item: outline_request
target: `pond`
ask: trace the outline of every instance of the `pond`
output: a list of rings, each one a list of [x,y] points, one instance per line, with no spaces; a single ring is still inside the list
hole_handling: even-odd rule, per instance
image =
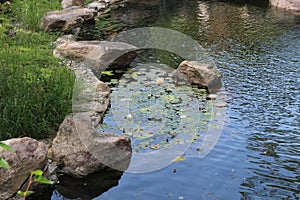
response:
[[[181,199],[194,200],[205,199],[300,199],[300,47],[300,16],[271,9],[267,2],[251,1],[211,1],[181,0],[137,0],[111,12],[111,18],[121,24],[122,28],[127,29],[143,27],[161,27],[178,31],[199,42],[223,74],[223,78],[226,108],[221,111],[225,121],[217,143],[206,157],[199,157],[197,145],[190,146],[185,153],[174,162],[159,169],[143,173],[125,172],[112,188],[100,189],[103,193],[96,200],[125,200]],[[209,101],[201,101],[201,94],[196,98],[191,89],[176,93],[172,82],[168,83],[166,88],[161,87],[159,91],[150,86],[142,88],[152,95],[146,97],[139,94],[146,91],[139,91],[141,81],[135,78],[141,73],[147,74],[154,84],[159,84],[159,78],[167,79],[170,69],[182,59],[170,53],[159,51],[145,51],[135,61],[133,65],[142,67],[123,72],[122,83],[113,88],[111,108],[104,120],[105,127],[100,127],[99,131],[104,130],[132,136],[134,131],[138,130],[142,133],[139,138],[133,137],[134,151],[138,152],[155,150],[165,143],[166,136],[162,134],[146,143],[141,142],[141,138],[147,139],[155,132],[161,131],[159,124],[164,123],[169,135],[174,128],[184,131],[179,122],[188,116],[183,125],[196,127],[200,117],[205,120],[205,113],[199,111],[201,106],[210,114],[214,108],[209,106]],[[127,125],[117,131],[112,112],[125,114]],[[135,91],[134,101],[130,101],[129,109],[122,111],[128,91]],[[180,108],[173,107],[172,101],[180,101],[180,105],[186,105],[185,113],[178,114]],[[137,115],[135,110],[139,110],[138,121],[144,129],[140,130],[136,122],[132,124],[132,117]],[[60,195],[54,192],[51,199],[64,199]],[[163,106],[171,106],[169,110],[161,113],[152,111],[164,110]],[[174,96],[169,95],[167,89],[175,92]],[[188,102],[192,102],[197,107],[189,106]],[[154,64],[145,68],[146,62]],[[136,89],[126,88],[126,83]],[[190,139],[198,139],[197,133]],[[115,79],[110,79],[110,83],[114,84]],[[170,119],[168,115],[177,117]],[[183,99],[182,95],[190,97]],[[199,131],[199,138],[203,137]]]

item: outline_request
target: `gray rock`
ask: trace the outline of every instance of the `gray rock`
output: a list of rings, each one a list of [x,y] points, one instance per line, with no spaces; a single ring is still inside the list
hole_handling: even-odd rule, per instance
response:
[[[300,12],[300,0],[270,0],[270,4],[275,7],[278,8],[287,10]]]
[[[207,89],[209,93],[214,93],[219,89],[220,89],[222,85],[221,80],[222,76],[221,72],[214,67],[208,64],[203,64],[196,61],[183,61],[176,70],[174,74],[174,78],[176,79],[188,81],[187,82],[192,85],[197,85],[198,87],[205,88]]]
[[[75,40],[76,40],[74,35],[70,34],[66,35],[64,35],[60,36],[57,40],[52,43],[56,46],[63,44],[72,43],[70,42],[75,42]]]
[[[131,158],[131,146],[129,138],[108,133],[102,133],[98,132],[91,126],[90,113],[77,113],[67,116],[60,127],[56,137],[53,141],[52,148],[52,157],[54,161],[63,163],[62,171],[77,178],[81,178],[99,170],[103,169],[107,166],[118,170],[123,171],[127,169]]]
[[[11,152],[5,150],[0,152],[0,156],[2,157],[10,164],[11,168],[9,169],[0,168],[0,199],[6,199],[10,197],[17,192],[28,177],[30,175],[29,172],[37,169],[41,169],[45,166],[46,162],[47,150],[48,150],[47,145],[43,143],[31,138],[26,137],[22,138],[16,138],[3,141],[6,144],[12,147],[15,151]]]
[[[87,5],[86,7],[90,9],[92,9],[98,12],[98,11],[108,8],[108,3],[104,2],[96,1],[94,2],[93,2]]]
[[[81,26],[83,23],[90,22],[94,21],[95,14],[96,14],[94,10],[86,8],[82,8],[77,6],[75,6],[62,10],[52,11],[45,14],[45,15],[42,19],[40,27],[44,32],[63,31],[70,31]]]
[[[86,0],[62,0],[61,4],[64,9],[74,6],[83,6],[83,5],[85,1]]]
[[[108,68],[121,68],[129,65],[134,59],[137,55],[137,48],[129,44],[121,42],[96,41],[81,41],[75,42],[69,42],[58,45],[54,51],[54,56],[61,58],[66,58],[74,60],[78,62],[85,61],[87,67],[91,69],[95,72],[96,71],[102,71]]]
[[[86,67],[84,63],[69,62],[68,67],[74,71],[76,78],[73,91],[72,108],[73,112],[79,113],[80,112],[91,112],[90,115],[96,117],[94,121],[94,126],[98,125],[99,121],[101,121],[105,113],[109,106],[109,100],[110,90],[108,86],[104,83],[95,77],[92,71]]]

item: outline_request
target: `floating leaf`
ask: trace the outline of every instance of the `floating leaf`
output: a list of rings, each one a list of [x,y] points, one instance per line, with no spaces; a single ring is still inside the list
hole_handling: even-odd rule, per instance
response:
[[[0,167],[7,169],[11,168],[10,167],[10,166],[4,159],[0,157]]]
[[[156,144],[150,147],[152,149],[159,149],[160,148],[160,144]]]
[[[102,72],[101,73],[101,74],[109,76],[113,76],[114,75],[113,71],[104,71]]]
[[[185,160],[187,159],[183,156],[177,156],[176,158],[171,161],[176,162],[180,162]]]
[[[109,81],[113,84],[117,84],[118,83],[118,79],[111,79],[111,81]]]

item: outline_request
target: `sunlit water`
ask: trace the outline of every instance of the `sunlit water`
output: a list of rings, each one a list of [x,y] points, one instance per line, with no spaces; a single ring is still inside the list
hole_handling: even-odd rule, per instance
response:
[[[129,4],[125,7],[113,12],[113,17],[129,28],[148,26],[159,26],[179,31],[198,41],[210,54],[217,66],[223,72],[223,80],[228,95],[226,113],[226,122],[218,142],[214,149],[204,158],[200,159],[196,156],[185,155],[187,160],[172,164],[160,170],[145,174],[124,173],[116,186],[94,199],[113,200],[124,199],[128,200],[179,199],[195,200],[204,199],[300,199],[300,193],[300,62],[300,17],[292,14],[274,10],[265,5],[237,4],[233,2],[212,1],[178,0],[166,1],[139,1]]]

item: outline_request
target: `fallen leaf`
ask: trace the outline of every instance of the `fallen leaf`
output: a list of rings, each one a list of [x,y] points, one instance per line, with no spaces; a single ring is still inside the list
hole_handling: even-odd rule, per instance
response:
[[[176,162],[180,162],[185,160],[187,159],[183,156],[177,156],[176,158],[171,161]]]

